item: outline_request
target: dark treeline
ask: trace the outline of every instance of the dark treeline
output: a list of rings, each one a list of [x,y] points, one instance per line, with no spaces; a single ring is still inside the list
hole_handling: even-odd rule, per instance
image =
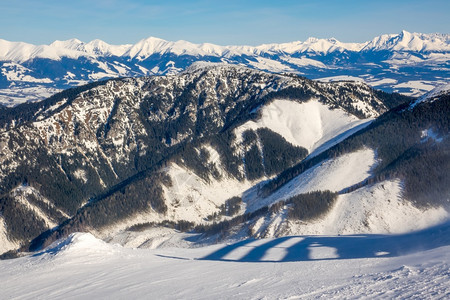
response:
[[[10,235],[11,240],[16,241],[28,240],[38,235],[42,232],[48,229],[45,223],[42,219],[38,217],[25,206],[15,201],[13,197],[7,195],[0,198],[0,210],[6,226]]]
[[[382,99],[384,104],[385,104],[388,109],[392,109],[396,107],[410,102],[413,100],[411,97],[407,96],[397,93],[388,93],[381,90],[374,90],[374,94],[380,99]]]
[[[334,192],[328,191],[318,191],[304,194],[300,194],[292,197],[285,201],[280,202],[279,205],[285,204],[286,205],[290,205],[288,212],[288,218],[292,220],[297,220],[308,221],[313,220],[327,213],[331,209],[335,202],[337,198],[338,194]]]
[[[267,175],[271,176],[279,173],[305,158],[308,154],[308,151],[304,147],[295,146],[288,142],[280,135],[266,128],[261,128],[256,131],[261,141],[264,160],[264,168]]]
[[[292,166],[306,157],[308,152],[305,148],[293,145],[285,140],[282,136],[266,128],[259,128],[256,132],[252,130],[246,130],[243,134],[243,145],[246,149],[244,159],[246,176],[250,180],[258,179],[264,176],[264,175],[269,176],[275,175]]]
[[[165,214],[167,210],[161,185],[168,183],[167,174],[156,172],[153,175],[136,180],[113,193],[101,199],[91,202],[79,209],[73,217],[63,222],[59,227],[54,230],[45,231],[36,238],[26,247],[33,251],[49,245],[54,241],[77,231],[83,232],[88,231],[94,228],[100,229],[113,223],[133,216],[139,213],[154,211],[161,214]]]

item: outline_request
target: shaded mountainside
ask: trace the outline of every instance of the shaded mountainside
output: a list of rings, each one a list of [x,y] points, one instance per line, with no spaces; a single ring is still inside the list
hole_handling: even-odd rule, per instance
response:
[[[245,68],[228,66],[196,69],[176,76],[151,77],[111,80],[77,90],[69,90],[37,104],[24,105],[24,110],[14,109],[1,111],[0,155],[0,211],[7,239],[17,247],[40,235],[30,246],[33,250],[75,231],[89,231],[104,237],[111,237],[127,228],[168,226],[181,230],[196,230],[211,237],[210,228],[221,228],[223,222],[244,226],[262,216],[269,221],[275,213],[281,216],[288,215],[287,220],[304,218],[305,213],[314,220],[331,210],[341,189],[352,187],[364,178],[346,182],[339,190],[327,189],[305,196],[309,191],[303,190],[289,198],[266,199],[309,168],[360,149],[375,149],[381,162],[374,168],[368,183],[386,177],[403,179],[407,197],[415,192],[407,187],[416,186],[418,178],[410,175],[429,167],[439,179],[432,186],[424,178],[422,199],[408,198],[418,206],[440,206],[442,202],[431,202],[426,199],[431,187],[436,187],[436,195],[449,192],[445,188],[448,177],[442,173],[448,162],[448,100],[444,95],[439,101],[425,101],[408,110],[406,105],[385,113],[398,99],[388,94],[380,93],[361,83],[318,83],[298,76],[270,74]],[[367,128],[312,157],[305,157],[322,145],[318,141],[334,138],[336,143],[348,136],[367,117]],[[308,126],[298,128],[280,122],[288,119],[289,110],[299,113],[296,118],[304,118]],[[254,227],[255,236],[271,236]],[[423,132],[436,137],[440,141],[424,139]],[[308,120],[312,107],[318,113]],[[370,120],[382,114],[380,118],[370,124]],[[320,206],[311,205],[319,198]],[[397,144],[390,152],[390,142]],[[221,236],[230,236],[221,229]],[[297,207],[292,213],[289,207]]]

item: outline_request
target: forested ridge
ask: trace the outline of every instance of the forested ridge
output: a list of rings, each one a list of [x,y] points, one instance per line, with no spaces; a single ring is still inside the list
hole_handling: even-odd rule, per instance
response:
[[[259,117],[258,109],[276,99],[289,99],[300,103],[314,98],[333,109],[340,108],[359,117],[381,112],[410,98],[380,93],[366,86],[349,82],[332,84],[317,83],[295,75],[277,75],[232,67],[220,69],[213,68],[172,77],[151,77],[139,79],[124,79],[101,82],[63,92],[41,103],[23,105],[24,109],[2,109],[0,116],[5,144],[0,139],[0,146],[11,152],[11,156],[4,155],[0,193],[0,209],[11,239],[23,242],[33,239],[40,233],[46,232],[32,244],[36,248],[75,230],[101,229],[139,213],[150,211],[165,215],[167,207],[161,187],[171,185],[170,179],[161,170],[173,163],[186,167],[204,180],[219,180],[224,176],[230,176],[238,180],[258,180],[264,177],[278,176],[261,190],[268,195],[301,171],[317,162],[364,146],[377,148],[377,139],[370,142],[352,137],[356,142],[337,146],[313,159],[302,161],[308,154],[306,149],[290,144],[279,134],[264,128],[244,132],[242,153],[233,129],[248,121]],[[35,191],[26,199],[58,224],[57,228],[48,228],[40,218],[34,216],[23,222],[33,212],[14,200],[14,189],[21,186],[31,186]],[[238,201],[217,207],[217,214],[234,218],[240,206]],[[370,132],[397,114],[401,120],[402,112],[394,111],[386,114],[363,132]],[[398,158],[399,154],[384,153],[383,146],[377,152],[387,162],[386,167]],[[395,153],[404,153],[404,148],[411,143],[408,137]],[[207,147],[211,147],[219,154],[219,158],[212,158]],[[368,104],[364,110],[359,107],[360,103]],[[14,172],[7,166],[17,164]],[[53,206],[43,205],[48,200]],[[433,111],[428,119],[435,118]],[[412,139],[417,142],[416,132]]]

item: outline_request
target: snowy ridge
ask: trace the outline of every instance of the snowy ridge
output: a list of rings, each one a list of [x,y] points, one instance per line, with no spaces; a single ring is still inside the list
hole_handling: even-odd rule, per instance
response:
[[[25,207],[29,210],[30,210],[39,218],[43,220],[48,228],[52,228],[56,226],[57,224],[52,220],[43,212],[41,208],[34,204],[29,202],[27,199],[27,195],[30,194],[40,194],[34,188],[26,186],[21,186],[13,190],[14,197],[18,203],[19,203]],[[43,202],[48,205],[54,206],[47,200],[46,202],[45,200],[41,202]]]
[[[123,45],[112,45],[97,39],[86,43],[76,39],[72,39],[64,41],[56,41],[48,45],[36,45],[20,42],[11,42],[0,39],[0,59],[21,62],[36,58],[47,58],[59,60],[63,57],[76,58],[80,56],[123,56],[143,60],[154,54],[161,54],[172,53],[176,55],[210,56],[225,57],[236,55],[253,55],[283,53],[289,54],[298,53],[324,53],[351,51],[353,52],[391,50],[399,51],[450,52],[450,37],[446,34],[432,34],[410,33],[404,30],[399,34],[392,34],[379,36],[368,42],[362,43],[343,43],[333,38],[325,39],[309,38],[303,42],[299,41],[279,44],[265,44],[257,46],[221,46],[208,43],[196,44],[181,40],[174,42],[154,37],[143,39],[133,45],[129,44]]]
[[[411,104],[410,109],[412,109],[417,105],[420,103],[427,101],[432,101],[436,99],[438,97],[445,94],[449,94],[450,92],[450,82],[446,84],[442,85],[435,88],[418,99],[413,103]]]
[[[200,223],[206,218],[216,212],[219,206],[224,204],[227,199],[240,194],[251,187],[253,183],[246,180],[240,182],[234,178],[227,178],[225,174],[222,174],[223,177],[219,180],[211,179],[207,182],[199,177],[193,172],[185,168],[179,166],[175,164],[171,164],[166,170],[166,174],[170,176],[174,185],[168,188],[164,188],[165,193],[165,197],[169,207],[173,207],[173,210],[169,211],[167,217],[176,221],[183,220]],[[225,169],[221,165],[218,169],[222,171]],[[220,156],[217,154],[215,157],[218,161]]]
[[[433,34],[411,33],[404,30],[399,34],[395,34],[383,35],[375,38],[364,46],[360,51],[380,51],[384,50],[397,51],[407,51],[430,52],[450,52],[450,36],[447,34]]]
[[[71,233],[67,238],[59,240],[54,243],[36,255],[51,254],[59,254],[72,255],[76,254],[85,255],[89,252],[93,253],[96,252],[102,252],[103,255],[108,251],[112,250],[116,247],[96,238],[90,233]]]
[[[291,180],[273,194],[265,198],[260,198],[257,192],[257,187],[244,195],[243,199],[247,204],[247,211],[254,211],[264,206],[271,205],[279,201],[284,200],[299,194],[306,193],[314,191],[323,190],[339,191],[345,188],[362,181],[370,176],[370,170],[374,167],[376,163],[374,150],[369,149],[364,149],[350,154],[344,155],[335,159],[329,159],[319,164],[314,166]]]

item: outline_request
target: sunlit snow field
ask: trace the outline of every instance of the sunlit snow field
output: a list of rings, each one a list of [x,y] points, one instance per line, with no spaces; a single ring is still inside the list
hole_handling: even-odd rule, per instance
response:
[[[296,299],[321,298],[328,299],[393,298],[444,299],[450,297],[450,222],[426,230],[402,235],[299,236],[286,237],[275,239],[245,240],[232,244],[222,244],[200,248],[186,249],[177,248],[155,249],[129,249],[105,243],[89,234],[77,233],[41,252],[17,259],[0,261],[1,299],[137,299]]]

